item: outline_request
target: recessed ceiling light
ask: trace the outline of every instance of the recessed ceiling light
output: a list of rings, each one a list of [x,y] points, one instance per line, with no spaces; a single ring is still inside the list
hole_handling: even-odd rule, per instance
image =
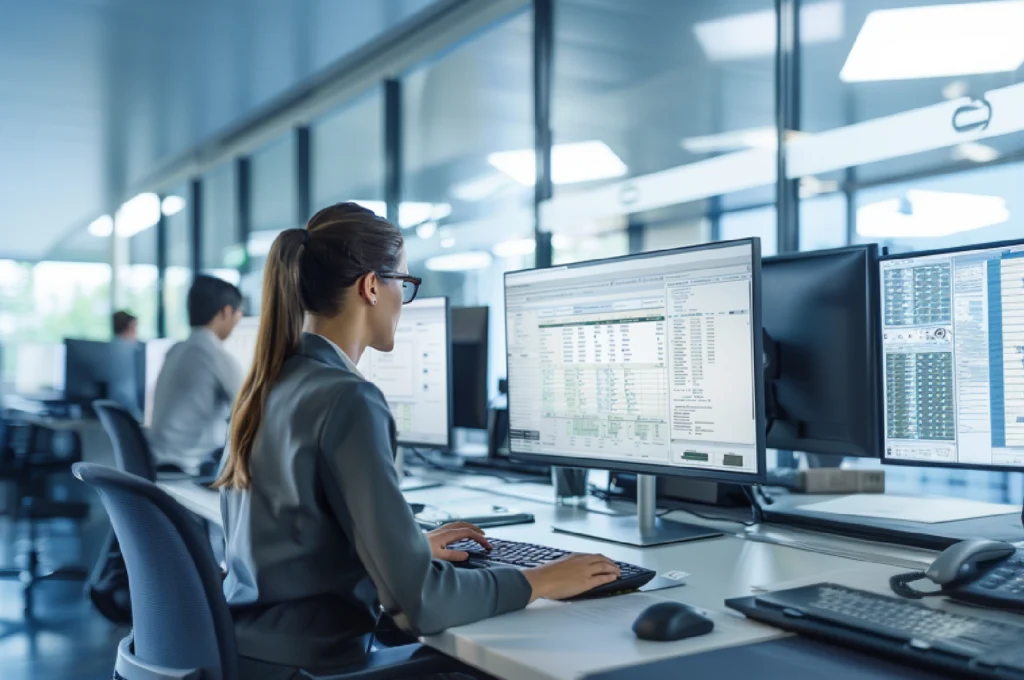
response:
[[[732,151],[751,148],[772,149],[777,148],[777,129],[772,126],[765,126],[738,130],[711,135],[700,136],[683,139],[681,143],[684,149],[694,154],[702,154]]]
[[[105,238],[112,235],[114,227],[113,219],[108,215],[103,215],[92,221],[88,226],[88,233],[94,237]]]
[[[439,220],[449,216],[452,211],[452,206],[447,203],[412,202],[407,201],[399,203],[399,227],[405,229],[411,228],[429,220]],[[382,217],[387,218],[387,203],[383,201],[370,199],[350,199],[350,202],[355,203],[369,210]]]
[[[186,202],[184,198],[174,195],[168,195],[161,201],[161,210],[165,216],[171,216],[180,212],[184,209]]]
[[[1024,0],[1000,0],[988,2],[927,6],[873,11],[868,15],[840,74],[841,80],[849,82],[886,81],[1015,71],[1024,61]]]
[[[448,249],[453,247],[456,243],[456,239],[452,236],[447,236],[440,239],[439,243],[441,248]]]
[[[694,24],[693,31],[708,60],[721,62],[755,58],[774,57],[776,50],[776,15],[774,9],[755,12],[737,14],[718,19]],[[802,45],[818,44],[838,41],[844,36],[844,20],[843,3],[837,0],[802,5],[800,11],[800,40]]]
[[[535,239],[519,239],[506,241],[495,244],[492,249],[492,253],[497,257],[502,258],[507,258],[527,255],[535,252],[535,248],[536,244]]]
[[[977,142],[967,142],[956,145],[953,149],[953,155],[956,160],[965,160],[976,163],[986,163],[991,162],[999,158],[1000,154],[996,149],[991,146]]]
[[[114,228],[118,236],[128,238],[156,225],[160,218],[161,210],[161,201],[155,193],[148,192],[138,194],[124,203],[114,215]]]
[[[466,252],[441,255],[427,259],[425,265],[428,270],[442,272],[462,271],[475,270],[485,268],[492,263],[492,257],[490,253],[482,251],[468,251]]]
[[[419,238],[425,240],[430,239],[437,231],[438,227],[437,222],[429,221],[421,224],[416,227],[416,233]]]
[[[1007,222],[1011,216],[1002,197],[959,193],[915,190],[907,191],[904,199],[896,198],[865,205],[857,210],[857,234],[867,238],[935,238],[979,229]]]
[[[620,177],[628,174],[628,168],[605,142],[598,140],[581,142],[556,144],[552,147],[552,181],[556,184],[570,184]],[[490,153],[487,158],[490,164],[524,186],[531,186],[535,185],[536,161],[535,151],[530,149]]]

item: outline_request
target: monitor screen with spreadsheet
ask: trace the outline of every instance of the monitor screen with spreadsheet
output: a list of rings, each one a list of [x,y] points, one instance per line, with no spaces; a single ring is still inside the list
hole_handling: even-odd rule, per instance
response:
[[[510,439],[512,457],[567,466],[607,468],[653,474],[670,474],[747,482],[761,481],[764,474],[764,431],[759,241],[750,239],[507,274],[505,280]]]
[[[885,408],[885,462],[992,469],[1024,468],[1024,241],[885,258],[881,264],[881,292],[883,367]]]
[[[396,423],[398,440],[402,445],[450,448],[451,416],[449,355],[450,349],[449,312],[446,298],[416,299],[404,307],[396,330],[394,349],[386,353],[367,348],[357,366],[365,378],[378,386],[387,400]]]

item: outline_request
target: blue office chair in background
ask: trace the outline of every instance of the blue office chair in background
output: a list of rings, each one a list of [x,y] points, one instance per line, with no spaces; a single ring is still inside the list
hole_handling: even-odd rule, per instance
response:
[[[118,469],[150,481],[156,481],[156,467],[148,442],[139,423],[131,412],[123,406],[111,400],[98,400],[93,402],[92,407],[111,440]]]
[[[153,680],[193,678],[197,680],[238,680],[236,643],[232,619],[222,591],[222,576],[199,524],[177,502],[151,482],[111,467],[81,462],[72,466],[75,476],[97,491],[108,513],[122,551],[130,582],[133,632],[119,644],[114,676],[127,680]],[[416,644],[374,651],[363,660],[330,676],[330,680],[388,680],[468,670],[456,661]]]

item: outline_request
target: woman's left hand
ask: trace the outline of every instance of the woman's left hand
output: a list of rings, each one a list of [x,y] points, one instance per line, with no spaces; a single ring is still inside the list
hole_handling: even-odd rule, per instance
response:
[[[457,550],[449,550],[447,546],[464,539],[471,539],[487,550],[492,549],[490,544],[479,527],[467,522],[455,522],[427,532],[426,536],[430,544],[433,558],[453,562],[465,561],[469,556],[468,552]]]

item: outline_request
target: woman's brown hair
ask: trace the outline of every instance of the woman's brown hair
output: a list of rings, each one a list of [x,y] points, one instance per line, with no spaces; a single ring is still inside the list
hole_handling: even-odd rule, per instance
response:
[[[235,402],[231,419],[228,458],[214,486],[245,489],[250,485],[250,458],[269,392],[278,378],[287,359],[298,351],[306,313],[330,318],[340,312],[344,291],[369,273],[392,272],[398,267],[404,240],[399,229],[374,213],[353,203],[340,203],[321,210],[309,220],[305,229],[288,229],[277,236],[269,252],[264,275],[261,314],[253,363]]]

